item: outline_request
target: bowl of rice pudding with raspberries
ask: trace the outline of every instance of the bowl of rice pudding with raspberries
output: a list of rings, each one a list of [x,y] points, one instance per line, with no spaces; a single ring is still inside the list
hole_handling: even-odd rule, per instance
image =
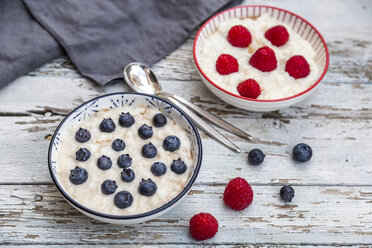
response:
[[[174,105],[158,97],[137,93],[114,93],[90,100],[72,111],[61,123],[56,130],[50,144],[48,158],[50,173],[55,184],[65,199],[74,207],[88,216],[104,222],[119,224],[128,224],[141,222],[155,218],[174,207],[188,192],[194,183],[200,168],[202,157],[202,146],[198,130],[186,115]]]
[[[308,22],[294,13],[274,7],[253,5],[255,6],[240,6],[220,12],[208,20],[200,29],[195,39],[193,50],[195,63],[205,85],[217,96],[229,104],[246,110],[263,112],[277,110],[294,104],[308,97],[323,78],[327,70],[329,62],[329,55],[327,46],[321,34]]]

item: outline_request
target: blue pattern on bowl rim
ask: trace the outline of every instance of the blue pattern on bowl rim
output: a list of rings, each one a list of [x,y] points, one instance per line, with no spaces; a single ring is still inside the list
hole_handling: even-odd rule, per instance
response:
[[[202,154],[202,143],[197,129],[188,116],[181,110],[169,102],[159,97],[140,93],[131,93],[123,92],[104,95],[93,99],[84,103],[72,111],[65,117],[57,128],[51,140],[48,155],[48,159],[49,169],[53,180],[58,189],[67,201],[89,213],[102,217],[114,219],[129,219],[140,218],[157,213],[174,204],[187,193],[195,181],[201,166]],[[92,116],[98,111],[104,109],[122,108],[128,106],[136,105],[136,104],[150,108],[156,108],[170,119],[174,120],[178,124],[185,130],[190,141],[193,158],[195,164],[193,173],[188,183],[183,190],[174,199],[163,206],[145,213],[134,215],[113,215],[101,213],[90,209],[80,204],[70,197],[59,184],[56,176],[58,173],[56,169],[58,161],[56,159],[59,147],[63,142],[62,138],[65,133],[70,131],[70,127],[77,122],[81,122]]]

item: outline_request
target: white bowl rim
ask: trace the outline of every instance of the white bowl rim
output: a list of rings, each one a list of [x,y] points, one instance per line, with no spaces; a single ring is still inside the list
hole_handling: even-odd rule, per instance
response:
[[[156,96],[142,93],[134,92],[118,92],[102,95],[85,102],[74,109],[63,119],[56,129],[53,135],[49,146],[48,153],[48,165],[50,174],[54,183],[59,191],[66,200],[75,207],[95,216],[97,216],[108,219],[119,220],[128,220],[139,219],[151,216],[164,211],[169,208],[175,204],[185,196],[189,191],[195,182],[200,170],[202,159],[202,144],[199,132],[195,125],[187,115],[183,111],[173,104],[166,100]],[[52,168],[51,157],[54,141],[58,132],[63,125],[70,116],[77,110],[81,108],[87,104],[96,100],[102,98],[115,95],[123,95],[139,95],[147,97],[155,98],[166,103],[170,105],[183,115],[188,123],[191,127],[196,138],[196,142],[198,151],[198,155],[194,170],[192,175],[186,186],[184,188],[179,194],[170,201],[162,206],[157,208],[150,211],[139,214],[131,215],[114,215],[102,213],[89,208],[79,203],[67,194],[63,188],[59,183],[56,177]]]
[[[310,23],[305,19],[298,15],[290,11],[277,7],[265,5],[243,5],[227,9],[216,14],[207,20],[202,26],[199,30],[194,40],[193,49],[193,57],[197,68],[204,78],[212,85],[219,90],[232,96],[239,98],[243,100],[258,102],[276,102],[290,100],[305,94],[310,91],[319,84],[325,75],[328,69],[329,65],[329,51],[326,43],[323,37],[317,29]],[[234,9],[245,8],[248,7],[258,7],[278,10],[283,11],[296,17],[300,19],[311,27],[317,34],[321,40],[325,49],[326,57],[326,63],[322,73],[315,83],[311,85],[308,89],[292,96],[284,98],[274,99],[256,99],[244,97],[233,93],[226,90],[216,84],[209,78],[207,76],[202,70],[197,60],[196,55],[196,44],[198,39],[201,32],[205,27],[207,25],[216,17]]]

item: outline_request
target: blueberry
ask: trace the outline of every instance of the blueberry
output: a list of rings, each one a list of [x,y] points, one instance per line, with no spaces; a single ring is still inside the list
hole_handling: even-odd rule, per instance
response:
[[[115,195],[114,202],[117,207],[123,209],[128,207],[131,206],[131,205],[133,201],[133,196],[127,191],[120,191]]]
[[[110,158],[104,155],[103,154],[100,158],[99,157],[97,161],[97,165],[100,169],[104,170],[108,170],[107,169],[111,168],[112,164],[112,162]]]
[[[86,129],[82,128],[78,128],[80,129],[75,133],[75,138],[78,142],[83,143],[88,141],[89,139],[90,141],[91,136],[90,132]]]
[[[117,163],[120,168],[126,168],[130,167],[132,163],[132,159],[129,154],[123,154],[119,156],[117,160]]]
[[[122,172],[121,173],[121,177],[124,182],[130,182],[134,180],[135,176],[135,174],[133,170],[129,168],[125,169],[124,168]]]
[[[101,188],[102,192],[107,195],[114,193],[118,187],[115,181],[111,180],[106,180],[102,183]]]
[[[69,178],[72,183],[76,185],[82,184],[86,181],[88,177],[88,172],[83,168],[81,168],[77,166],[72,170],[71,169],[70,174]]]
[[[102,122],[101,122],[99,127],[102,132],[105,132],[110,133],[115,131],[116,127],[116,126],[114,122],[111,118],[107,118],[109,119],[103,119]]]
[[[180,148],[181,143],[178,137],[174,136],[175,135],[170,135],[165,138],[163,142],[163,148],[168,151],[173,152]]]
[[[112,143],[112,149],[116,151],[120,151],[124,150],[124,149],[126,145],[124,141],[120,139],[115,139]]]
[[[157,186],[150,178],[146,180],[142,179],[142,181],[141,181],[138,189],[140,194],[148,197],[154,195],[157,190]]]
[[[299,162],[305,162],[311,159],[312,155],[312,150],[310,146],[306,144],[302,143],[298,144],[293,148],[293,156],[294,160],[298,161]]]
[[[80,148],[76,153],[76,160],[81,161],[85,161],[89,159],[91,154],[89,150],[86,148]]]
[[[248,157],[248,162],[252,165],[260,165],[264,160],[265,156],[263,152],[259,149],[253,149],[249,152]]]
[[[146,139],[151,138],[153,136],[153,132],[152,127],[145,124],[143,124],[138,130],[138,134],[141,138]]]
[[[166,165],[164,163],[160,162],[156,162],[152,164],[151,168],[151,172],[156,176],[161,176],[165,174],[167,169]]]
[[[290,186],[283,186],[280,190],[280,195],[283,200],[287,202],[291,202],[291,201],[294,196],[294,189]]]
[[[156,156],[157,154],[157,150],[155,146],[150,142],[151,143],[146,144],[142,147],[142,151],[141,152],[143,157],[148,158],[152,158]]]
[[[153,125],[156,127],[162,127],[166,125],[167,124],[167,120],[166,116],[160,113],[159,113],[155,115],[154,114],[153,121]]]
[[[180,159],[174,160],[173,161],[171,165],[171,170],[177,174],[182,174],[186,171],[187,167],[185,163],[179,158]]]
[[[119,124],[123,127],[128,127],[132,126],[135,122],[135,120],[133,116],[128,112],[129,113],[121,113],[121,115],[119,117]]]

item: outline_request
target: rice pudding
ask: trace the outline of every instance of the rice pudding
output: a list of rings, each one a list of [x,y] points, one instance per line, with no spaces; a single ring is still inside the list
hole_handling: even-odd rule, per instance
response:
[[[74,124],[62,138],[63,142],[60,147],[57,156],[58,164],[56,168],[57,179],[67,194],[82,205],[86,207],[102,213],[117,215],[131,215],[147,212],[162,206],[170,201],[180,193],[188,182],[193,171],[194,159],[191,148],[191,143],[185,130],[174,121],[161,114],[157,108],[149,108],[145,106],[128,107],[100,110],[90,117],[79,123]]]
[[[236,95],[242,95],[238,90],[239,84],[248,79],[253,79],[258,83],[261,90],[259,96],[250,98],[264,99],[268,100],[286,98],[297,94],[307,89],[316,81],[319,69],[314,59],[315,52],[309,42],[304,39],[297,34],[287,25],[273,18],[268,14],[264,14],[259,17],[254,19],[250,18],[239,19],[235,18],[219,23],[217,29],[206,37],[204,41],[199,59],[199,63],[202,70],[210,80],[222,88]],[[267,47],[275,53],[277,64],[275,70],[269,71],[263,71],[256,68],[250,63],[252,57],[261,47]],[[288,74],[286,66],[290,59],[296,55],[300,55],[307,61],[310,71],[305,77],[296,78]],[[231,44],[228,39],[229,32],[231,28],[239,24],[249,30],[251,38],[248,47],[238,47]],[[216,62],[222,54],[226,54],[230,55],[236,59],[238,64],[238,70],[222,76],[216,69]],[[283,45],[277,46],[272,44],[265,36],[266,32],[277,25],[285,27],[289,35],[289,39]]]

